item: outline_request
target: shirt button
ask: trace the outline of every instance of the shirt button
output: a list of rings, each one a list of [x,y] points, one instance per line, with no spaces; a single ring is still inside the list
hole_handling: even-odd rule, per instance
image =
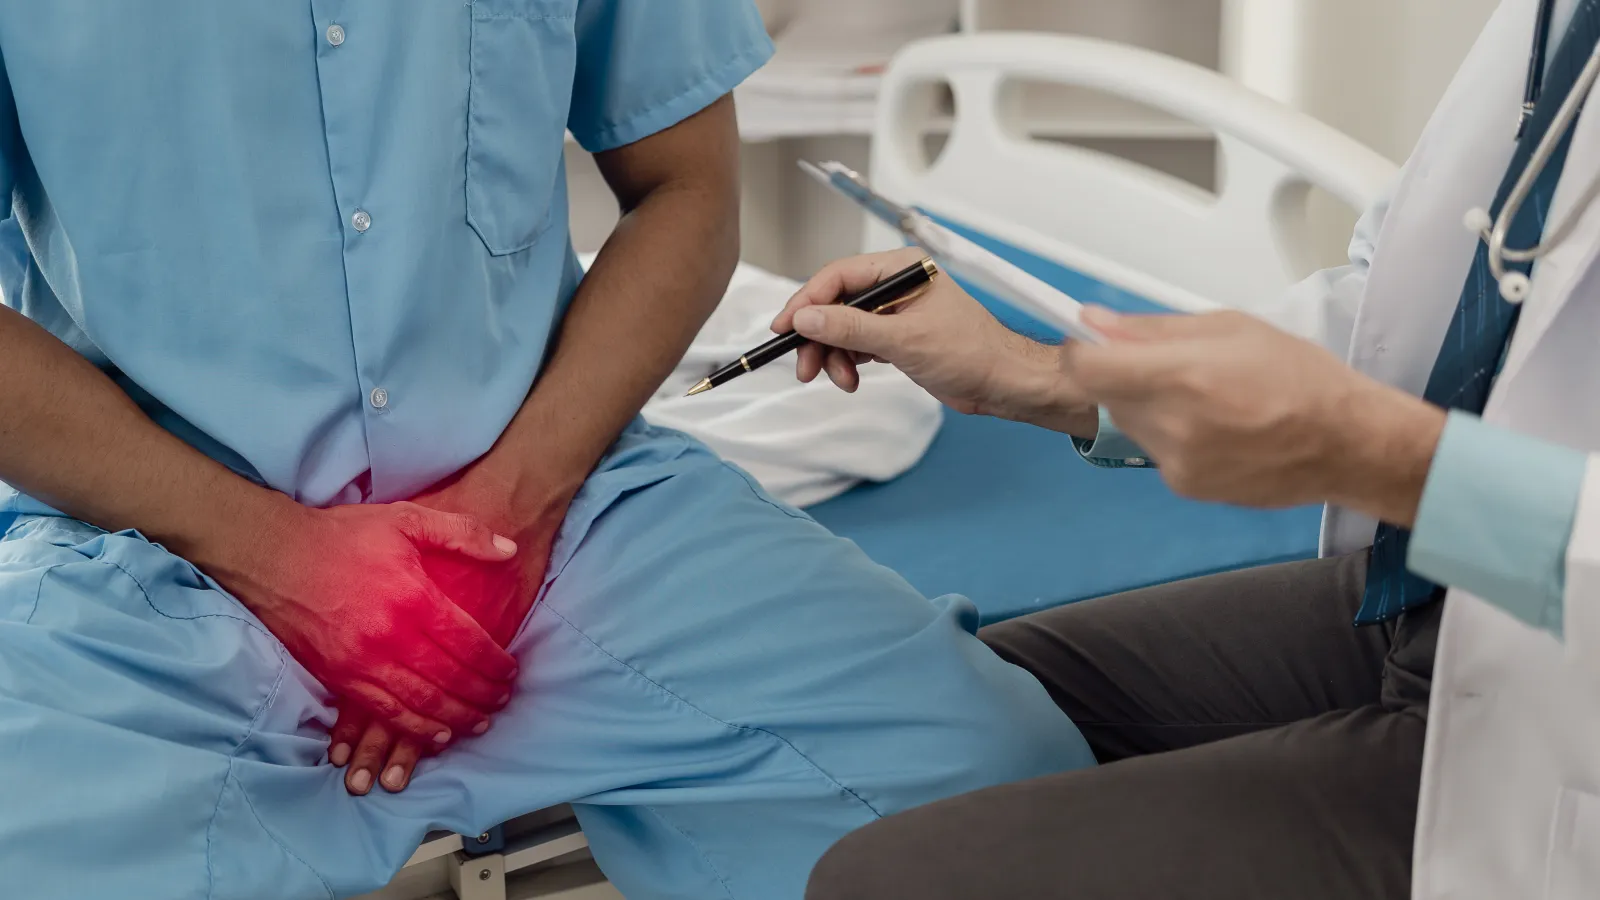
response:
[[[355,230],[359,233],[364,233],[370,228],[372,221],[370,214],[364,210],[357,209],[352,217],[352,224]]]
[[[344,43],[346,36],[345,30],[339,24],[333,24],[328,27],[326,31],[326,40],[331,46],[338,47]]]
[[[382,388],[376,388],[371,391],[370,398],[370,402],[373,407],[380,410],[386,408],[389,399],[387,391]]]
[[[1126,460],[1126,464],[1131,467],[1143,467],[1147,465],[1147,460],[1144,458],[1134,457]]]

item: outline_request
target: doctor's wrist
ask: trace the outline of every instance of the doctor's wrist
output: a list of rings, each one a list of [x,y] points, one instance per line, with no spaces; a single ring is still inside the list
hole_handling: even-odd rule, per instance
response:
[[[1099,425],[1099,406],[1086,400],[1061,371],[1059,363],[1059,348],[1037,342],[1007,331],[1005,352],[993,378],[987,399],[979,404],[980,413],[1036,426],[1090,440],[1097,436]]]
[[[1328,442],[1333,451],[1328,468],[1333,478],[1328,497],[1335,504],[1360,511],[1393,525],[1408,528],[1414,525],[1434,458],[1448,420],[1446,411],[1402,391],[1373,382],[1353,392],[1341,405],[1337,438]]]

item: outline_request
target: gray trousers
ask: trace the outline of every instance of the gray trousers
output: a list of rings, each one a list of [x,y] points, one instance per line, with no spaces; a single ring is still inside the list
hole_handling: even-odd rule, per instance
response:
[[[1073,605],[993,627],[982,636],[1002,657],[1034,673],[1086,735],[1103,766],[960,796],[880,821],[845,839],[820,862],[811,879],[807,900],[994,900],[1035,897],[1080,900],[1336,900],[1408,898],[1427,702],[1442,603],[1423,608],[1388,626],[1356,629],[1352,624],[1363,590],[1368,555],[1364,554],[1225,574]]]

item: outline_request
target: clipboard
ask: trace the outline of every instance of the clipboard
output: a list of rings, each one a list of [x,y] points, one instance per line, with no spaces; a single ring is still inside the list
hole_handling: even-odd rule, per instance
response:
[[[924,250],[940,267],[953,276],[973,284],[1059,330],[1069,338],[1097,344],[1106,341],[1102,335],[1082,321],[1083,304],[991,252],[943,226],[918,210],[896,204],[874,191],[860,175],[838,162],[812,163],[802,160],[799,165],[807,174],[851,200]]]

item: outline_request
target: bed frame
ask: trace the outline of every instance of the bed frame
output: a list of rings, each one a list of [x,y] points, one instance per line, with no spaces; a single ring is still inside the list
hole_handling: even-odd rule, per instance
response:
[[[1276,301],[1287,287],[1313,270],[1317,254],[1306,208],[1314,187],[1360,212],[1379,199],[1397,176],[1397,166],[1336,129],[1239,85],[1218,72],[1151,51],[1090,38],[1019,33],[987,33],[925,40],[903,50],[886,73],[873,148],[872,183],[886,195],[1176,310],[1193,312],[1223,306],[1250,309]],[[1101,91],[1169,115],[1217,138],[1217,190],[1214,194],[1173,176],[1094,150],[1034,138],[1019,101],[1028,82]],[[955,103],[947,142],[935,160],[927,150],[926,133],[943,115],[947,89]],[[869,250],[898,245],[894,234],[873,222],[867,240]]]

